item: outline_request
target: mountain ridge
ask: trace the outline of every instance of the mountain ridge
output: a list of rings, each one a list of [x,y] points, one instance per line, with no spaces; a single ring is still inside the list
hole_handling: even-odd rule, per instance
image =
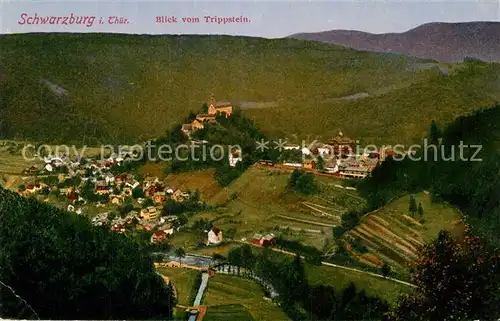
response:
[[[460,62],[467,58],[473,58],[489,62],[500,62],[500,22],[490,21],[473,21],[471,22],[436,22],[426,23],[406,31],[398,33],[371,33],[362,31],[341,29],[309,33],[297,33],[286,37],[295,39],[321,42],[339,45],[357,50],[390,53],[395,53],[412,56],[424,59],[431,59],[443,62]]]

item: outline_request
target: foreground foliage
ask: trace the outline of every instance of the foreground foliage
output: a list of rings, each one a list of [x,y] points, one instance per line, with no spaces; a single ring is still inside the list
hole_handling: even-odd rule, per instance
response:
[[[11,288],[28,303],[41,319],[167,319],[172,315],[173,297],[169,288],[155,271],[148,251],[122,235],[116,234],[103,227],[94,227],[86,218],[65,212],[32,199],[25,199],[0,187],[0,245],[0,280]],[[34,318],[33,312],[26,308],[26,304],[14,296],[5,285],[0,292],[2,296],[1,309],[2,316],[16,318]]]
[[[483,241],[478,237],[470,235],[469,230],[463,240],[459,240],[453,237],[447,232],[442,231],[434,241],[423,249],[422,256],[415,263],[413,281],[418,287],[414,293],[402,296],[398,307],[392,314],[393,320],[472,320],[476,319],[487,320],[497,319],[500,314],[500,259],[498,255],[487,248]]]

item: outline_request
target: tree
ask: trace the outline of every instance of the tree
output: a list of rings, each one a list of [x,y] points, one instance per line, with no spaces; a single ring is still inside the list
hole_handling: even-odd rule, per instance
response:
[[[185,250],[181,247],[180,247],[175,250],[175,255],[179,260],[179,264],[182,265],[182,257],[183,259],[186,255]]]
[[[208,111],[209,107],[207,103],[204,103],[202,106],[202,112],[204,113],[208,113]]]
[[[298,192],[304,194],[313,194],[317,192],[318,188],[314,180],[314,177],[312,173],[301,173],[301,174],[296,181],[294,189]]]
[[[433,120],[432,120],[429,131],[429,136],[430,144],[432,144],[438,146],[439,142],[439,139],[441,135],[441,133],[435,121]]]
[[[391,271],[391,267],[386,263],[384,263],[381,268],[382,275],[385,277],[388,277]]]
[[[298,178],[301,177],[302,173],[302,171],[295,169],[292,173],[289,180],[288,184],[289,188],[295,188]]]
[[[489,249],[486,243],[479,237],[473,235],[467,225],[463,239],[456,238],[446,231],[441,231],[434,241],[423,248],[422,255],[415,263],[412,280],[417,286],[413,293],[402,296],[396,310],[391,313],[391,319],[396,320],[472,320],[476,319],[487,320],[497,319],[500,314],[500,298],[497,293],[500,285],[500,257],[496,250]]]
[[[233,248],[228,254],[228,262],[233,265],[237,267],[237,271],[238,277],[240,274],[240,268],[242,264],[242,255],[241,248],[239,247],[235,248]]]
[[[134,199],[143,198],[144,198],[145,194],[142,188],[138,187],[132,190],[132,196]]]
[[[416,201],[413,195],[410,195],[409,202],[409,211],[412,216],[416,216],[415,215],[417,211],[417,206]]]
[[[320,156],[318,156],[316,162],[316,167],[319,171],[323,171],[325,167],[325,163],[322,157]]]
[[[136,242],[109,230],[109,227],[96,227],[85,217],[70,213],[32,199],[23,198],[0,187],[0,242],[2,246],[0,253],[0,280],[11,288],[32,307],[39,317],[29,314],[27,308],[25,315],[19,315],[18,305],[19,300],[11,295],[7,288],[0,286],[1,308],[0,315],[7,318],[65,320],[76,319],[122,320],[137,319],[169,319],[172,315],[172,309],[175,304],[171,290],[155,271],[150,254],[144,247]]]
[[[148,206],[153,206],[155,204],[153,200],[152,199],[148,197],[148,199],[147,197],[143,203],[143,208],[150,207]]]
[[[424,211],[421,203],[419,203],[417,212],[418,212],[419,219],[420,218],[422,218]]]
[[[20,190],[18,191],[24,192],[26,190],[26,186],[22,184],[23,185],[20,185],[18,189]]]

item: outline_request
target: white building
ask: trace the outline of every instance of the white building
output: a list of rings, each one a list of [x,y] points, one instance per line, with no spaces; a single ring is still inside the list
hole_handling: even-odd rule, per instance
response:
[[[221,243],[222,239],[222,233],[219,229],[215,228],[212,228],[208,233],[208,245]]]

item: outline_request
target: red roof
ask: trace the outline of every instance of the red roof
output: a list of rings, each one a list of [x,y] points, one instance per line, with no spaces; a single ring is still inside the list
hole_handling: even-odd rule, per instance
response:
[[[166,233],[162,230],[159,230],[154,232],[154,236],[159,237],[166,235],[164,234]]]

